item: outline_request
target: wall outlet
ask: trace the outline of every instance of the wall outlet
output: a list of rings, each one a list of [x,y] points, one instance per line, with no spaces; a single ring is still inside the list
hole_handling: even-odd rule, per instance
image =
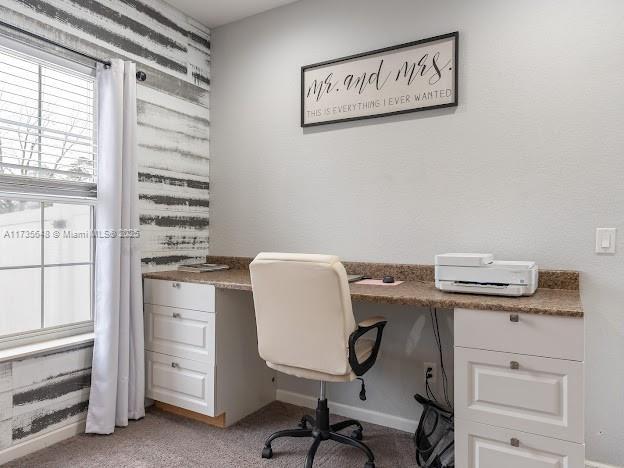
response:
[[[437,383],[437,379],[438,371],[437,364],[432,362],[424,362],[424,377],[425,381],[429,380],[430,385]]]

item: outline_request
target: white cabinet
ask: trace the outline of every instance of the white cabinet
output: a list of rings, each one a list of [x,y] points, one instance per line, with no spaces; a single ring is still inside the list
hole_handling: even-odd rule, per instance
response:
[[[584,320],[580,318],[574,318],[533,314],[462,309],[455,309],[455,346],[499,351],[580,361],[584,361]]]
[[[173,307],[192,310],[197,310],[207,312],[215,312],[215,287],[210,285],[172,281],[150,279],[146,279],[144,283],[144,302],[150,304]]]
[[[583,429],[583,366],[582,362],[538,357],[516,354],[486,351],[459,347],[455,351],[456,417],[525,431],[546,436],[582,443],[584,438]]]
[[[258,356],[255,319],[251,294],[238,291],[218,291],[211,285],[146,278],[144,282],[144,317],[146,361],[146,397],[202,415],[220,419],[215,424],[231,425],[243,417],[257,410],[275,399],[274,374]]]
[[[144,304],[145,348],[157,352],[210,363],[214,366],[215,360],[215,313],[210,313],[148,304]]]
[[[584,449],[583,445],[509,429],[495,427],[466,420],[457,420],[455,434],[456,468],[584,468]]]
[[[584,329],[582,318],[560,317],[488,311],[457,309],[454,314],[455,337],[454,362],[455,370],[456,460],[458,468],[582,468],[584,464]]]
[[[215,416],[214,393],[214,383],[215,369],[207,363],[189,360],[158,353],[146,352],[146,393],[150,398],[184,408],[210,416]]]

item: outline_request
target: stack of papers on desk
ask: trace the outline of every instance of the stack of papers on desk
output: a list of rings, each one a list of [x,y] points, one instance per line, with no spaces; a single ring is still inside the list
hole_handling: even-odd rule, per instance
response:
[[[206,263],[199,263],[195,264],[180,265],[177,267],[178,271],[193,272],[209,272],[225,270],[229,269],[229,265]]]

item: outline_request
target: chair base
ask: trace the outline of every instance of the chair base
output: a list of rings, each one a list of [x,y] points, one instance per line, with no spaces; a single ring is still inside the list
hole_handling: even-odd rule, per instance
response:
[[[298,429],[284,430],[273,433],[266,441],[262,454],[263,458],[272,458],[273,453],[271,444],[276,439],[284,437],[308,437],[313,439],[312,444],[307,454],[305,462],[305,468],[312,468],[315,456],[318,448],[321,442],[329,440],[356,448],[364,452],[369,460],[365,464],[365,468],[375,468],[374,456],[372,452],[365,444],[361,442],[362,436],[362,426],[357,420],[348,420],[333,424],[329,424],[329,411],[326,399],[319,399],[317,405],[315,418],[307,415],[302,418]],[[351,427],[355,427],[350,437],[340,433],[339,431]]]

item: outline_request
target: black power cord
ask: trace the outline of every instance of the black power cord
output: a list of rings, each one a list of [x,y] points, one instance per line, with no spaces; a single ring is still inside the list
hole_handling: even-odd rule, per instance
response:
[[[425,384],[426,394],[427,398],[435,402],[435,403],[439,403],[434,393],[429,384],[429,379],[431,378],[431,374],[428,370],[426,377]]]
[[[364,380],[363,378],[357,377],[358,378],[356,379],[361,381],[361,389],[359,395],[360,400],[365,401],[366,401],[367,397],[366,394],[366,390]]]
[[[434,335],[434,337],[438,350],[442,382],[444,402],[451,411],[453,411],[453,406],[449,399],[448,384],[448,379],[444,363],[442,348],[442,344],[438,319],[437,308],[429,309]],[[429,370],[427,370],[426,381],[426,389],[427,397],[436,402],[438,401],[430,387],[429,382]]]

